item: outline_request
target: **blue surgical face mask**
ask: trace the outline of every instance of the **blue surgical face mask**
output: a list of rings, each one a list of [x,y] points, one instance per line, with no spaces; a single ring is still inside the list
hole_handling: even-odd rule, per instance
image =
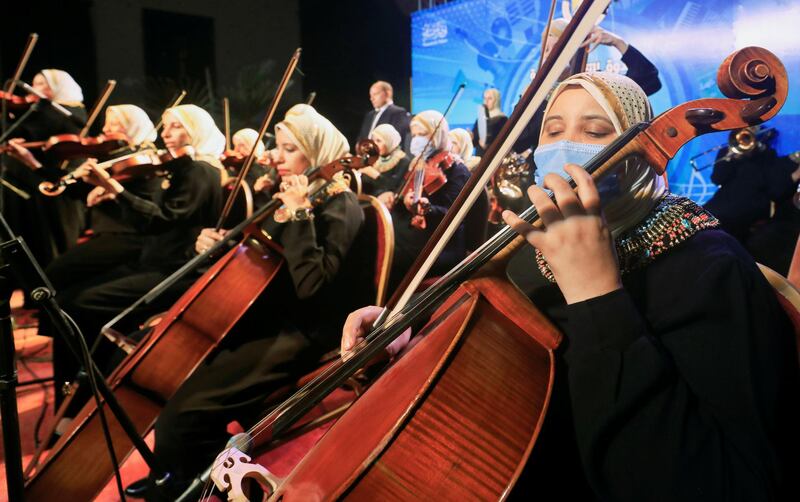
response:
[[[603,150],[604,145],[585,144],[563,140],[557,142],[544,145],[539,145],[534,152],[534,161],[536,165],[534,180],[537,185],[541,185],[545,176],[550,173],[557,174],[566,180],[569,176],[564,169],[566,164],[575,164],[582,166],[598,153]]]
[[[422,156],[425,158],[433,151],[432,145],[429,145],[427,149],[425,148],[429,141],[428,137],[422,136],[413,136],[411,140],[409,149],[411,154],[415,156],[420,156],[424,151],[427,155]]]
[[[565,179],[570,178],[564,169],[566,164],[574,164],[583,166],[592,158],[605,148],[605,145],[587,144],[563,140],[554,143],[538,146],[534,152],[534,160],[536,167],[534,178],[535,184],[542,186],[544,177],[551,172]],[[616,175],[612,174],[604,176],[603,181],[597,185],[602,200],[616,192],[617,184]]]

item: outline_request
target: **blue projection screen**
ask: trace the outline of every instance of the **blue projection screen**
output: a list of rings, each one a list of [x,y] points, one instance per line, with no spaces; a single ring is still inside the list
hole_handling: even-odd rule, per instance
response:
[[[703,1],[669,0],[620,0],[613,2],[600,26],[618,35],[637,48],[658,67],[663,88],[650,97],[656,114],[688,100],[721,96],[716,86],[716,72],[723,59],[736,49],[754,45],[766,47],[782,60],[789,73],[790,90],[788,101],[778,116],[767,123],[780,131],[774,146],[782,156],[800,149],[800,98],[798,91],[800,83],[800,2],[773,0],[713,0]],[[444,110],[458,85],[466,82],[465,94],[448,118],[453,127],[472,128],[485,88],[494,86],[501,91],[503,111],[508,115],[531,79],[531,70],[538,64],[542,34],[551,2],[544,0],[462,0],[414,13],[412,20],[412,112],[430,109]],[[694,155],[727,141],[727,133],[715,133],[696,139],[681,150],[668,167],[671,190],[704,203],[717,189],[709,179],[712,170],[695,171],[688,162]],[[626,72],[617,49],[601,46],[590,54],[586,69]],[[556,17],[561,15],[570,2],[558,2]]]

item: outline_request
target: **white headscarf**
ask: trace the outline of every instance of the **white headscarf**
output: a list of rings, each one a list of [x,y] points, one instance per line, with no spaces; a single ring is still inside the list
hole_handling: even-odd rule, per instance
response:
[[[224,151],[226,143],[225,136],[217,127],[212,117],[208,112],[193,104],[189,104],[168,108],[163,115],[172,115],[183,125],[191,139],[191,145],[194,149],[196,159],[206,161],[217,167],[222,167],[218,159]]]
[[[295,115],[301,115],[305,113],[313,112],[319,114],[313,106],[303,103],[298,103],[289,108],[286,112],[284,116]]]
[[[469,132],[462,128],[457,128],[450,131],[449,135],[452,143],[452,151],[460,156],[465,163],[473,157],[473,148],[472,138]]]
[[[450,137],[452,144],[452,151],[458,155],[466,166],[470,171],[480,163],[481,157],[473,155],[473,141],[470,132],[462,128],[457,128],[450,131]]]
[[[251,128],[245,128],[236,132],[232,138],[234,143],[238,140],[244,142],[250,149],[255,143],[255,156],[259,157],[265,152],[265,147],[262,141],[258,141],[259,132]]]
[[[432,139],[431,144],[434,150],[450,150],[449,126],[447,121],[440,112],[433,110],[426,110],[415,115],[410,122],[411,125],[416,124],[420,125],[425,130],[427,134],[431,134],[436,130],[436,134]],[[437,131],[436,128],[441,121]]]
[[[390,124],[380,124],[369,134],[369,139],[374,139],[376,136],[381,138],[387,148],[387,152],[385,156],[389,156],[392,152],[400,146],[401,140],[401,136],[395,128]]]
[[[52,101],[62,104],[72,106],[77,106],[82,104],[84,98],[81,88],[73,78],[66,71],[55,69],[45,69],[40,72],[47,82],[53,93]]]
[[[115,116],[122,123],[125,128],[126,133],[132,145],[139,145],[145,142],[154,142],[157,137],[154,125],[148,116],[146,112],[137,106],[128,104],[109,106],[106,110],[106,121],[109,116]]]
[[[607,72],[578,73],[559,84],[554,91],[545,111],[545,118],[552,105],[560,93],[569,86],[578,86],[586,90],[604,110],[612,122],[616,132],[620,134],[633,125],[652,118],[652,111],[646,94],[635,82],[626,76]],[[615,174],[619,195],[604,206],[603,210],[614,238],[629,229],[645,218],[666,191],[664,179],[653,170],[642,158],[631,158],[617,169]]]
[[[282,130],[305,156],[312,167],[324,166],[337,159],[345,156],[349,151],[349,143],[342,133],[326,118],[317,112],[313,107],[306,105],[294,105],[281,123],[276,124],[275,131]]]

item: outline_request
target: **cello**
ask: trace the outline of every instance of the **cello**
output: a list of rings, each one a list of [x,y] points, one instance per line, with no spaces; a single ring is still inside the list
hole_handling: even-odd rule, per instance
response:
[[[265,292],[282,267],[280,249],[261,229],[259,224],[281,207],[281,202],[276,199],[261,208],[251,217],[230,230],[224,239],[193,261],[200,262],[228,248],[230,242],[245,233],[240,243],[225,254],[196,282],[163,317],[152,333],[143,339],[107,380],[108,385],[122,408],[126,410],[141,437],[151,429],[163,405],[203,360],[226,336],[259,295]],[[27,482],[24,496],[30,500],[46,500],[56,491],[69,500],[90,500],[103,488],[113,474],[111,462],[106,454],[99,414],[103,412],[90,401],[76,417],[72,429],[58,441],[48,457]],[[365,166],[378,158],[349,156],[308,172],[309,179],[332,180],[336,173]],[[123,459],[133,451],[133,445],[119,423],[109,417],[108,421],[116,454]],[[319,204],[329,196],[328,182],[308,196],[314,205]]]
[[[258,468],[249,471],[232,469],[245,458],[236,451],[218,456],[216,481],[219,488],[229,488],[243,473],[259,477],[272,491],[272,500],[393,499],[502,499],[508,495],[533,449],[546,411],[553,383],[554,351],[560,342],[560,334],[529,301],[505,278],[505,262],[523,242],[508,226],[409,305],[369,334],[350,359],[321,379],[305,388],[256,429],[272,433],[285,427],[334,380],[378,354],[406,328],[436,308],[433,317],[423,330],[425,337],[378,380],[333,427],[285,480],[279,480]],[[727,98],[705,99],[684,103],[649,121],[632,126],[583,167],[597,179],[630,156],[642,156],[658,173],[686,142],[701,134],[760,123],[773,117],[786,101],[788,86],[784,67],[776,57],[764,49],[749,47],[731,54],[718,69],[718,86]],[[534,207],[520,215],[529,223],[540,224]],[[346,446],[348,456],[339,454]]]

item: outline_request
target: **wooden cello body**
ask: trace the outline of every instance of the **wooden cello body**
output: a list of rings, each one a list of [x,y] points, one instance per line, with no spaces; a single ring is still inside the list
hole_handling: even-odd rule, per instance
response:
[[[329,431],[280,486],[271,499],[287,501],[344,499],[349,500],[498,500],[507,495],[522,471],[543,423],[553,385],[555,366],[554,350],[562,337],[527,298],[503,278],[486,275],[466,282],[436,311],[433,322],[424,328],[422,340],[384,374]]]
[[[557,331],[505,275],[506,258],[522,243],[522,238],[511,239],[512,230],[505,228],[421,295],[419,300],[368,334],[341,366],[349,371],[347,360],[367,361],[408,328],[432,305],[439,305],[416,344],[361,396],[285,479],[271,483],[274,491],[269,500],[503,500],[509,495],[533,449],[545,416],[553,384],[555,364],[554,352],[561,339]],[[658,175],[663,173],[668,161],[692,138],[711,131],[733,129],[771,119],[785,103],[788,91],[786,72],[779,59],[764,49],[748,47],[731,54],[722,64],[718,73],[718,86],[728,98],[706,98],[684,103],[651,120],[631,126],[582,167],[594,177],[600,177],[630,157],[641,156]],[[281,416],[298,416],[300,410],[319,399],[317,390],[332,387],[323,381],[297,393],[299,397],[260,428],[284,427]],[[533,207],[520,216],[534,226],[543,224]],[[224,451],[215,464],[223,467],[226,460]],[[331,379],[341,379],[347,372],[331,373]]]
[[[253,233],[216,262],[181,298],[167,313],[151,334],[124,360],[108,379],[109,386],[121,405],[125,409],[142,437],[151,430],[165,403],[203,360],[225,337],[258,296],[263,293],[282,266],[283,259],[273,244],[258,233]],[[26,484],[25,497],[29,500],[50,500],[56,493],[64,500],[92,500],[113,476],[113,468],[104,439],[98,408],[91,400],[77,416],[69,433],[59,440],[48,457]],[[121,461],[133,451],[133,445],[111,413],[106,412],[117,458]]]
[[[279,246],[259,227],[264,218],[271,217],[282,203],[275,199],[229,232],[234,236],[244,229],[245,239],[220,259],[192,285],[164,316],[151,334],[139,343],[108,379],[108,385],[122,408],[126,411],[140,436],[146,435],[152,428],[164,405],[202,362],[222,341],[262,294],[270,294],[267,289],[281,269],[284,260]],[[44,500],[57,491],[67,496],[67,500],[91,500],[108,482],[115,472],[105,443],[100,415],[94,401],[89,401],[75,419],[70,432],[60,439],[47,459],[26,484],[26,499]],[[312,170],[308,175],[311,180],[324,181],[309,197],[313,205],[319,205],[339,191],[328,189],[335,174],[351,168],[359,168],[377,161],[377,149],[371,140],[359,143],[361,156],[348,156]],[[117,459],[125,459],[133,450],[133,445],[120,424],[107,413]],[[343,179],[353,178],[343,172]]]

